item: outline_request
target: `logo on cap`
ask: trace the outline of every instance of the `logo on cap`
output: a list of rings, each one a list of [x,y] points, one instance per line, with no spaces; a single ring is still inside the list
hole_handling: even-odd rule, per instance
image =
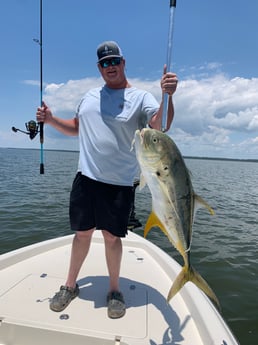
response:
[[[108,55],[110,53],[112,53],[112,49],[109,49],[109,48],[106,44],[104,48],[105,52],[102,53]]]

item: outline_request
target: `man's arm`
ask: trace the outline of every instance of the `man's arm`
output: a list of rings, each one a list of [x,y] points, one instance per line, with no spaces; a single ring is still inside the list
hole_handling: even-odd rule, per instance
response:
[[[151,119],[149,123],[150,127],[159,130],[161,130],[162,120],[163,109],[164,99],[164,95],[166,92],[169,96],[168,97],[167,122],[167,124],[166,129],[167,131],[170,127],[174,117],[174,108],[172,99],[172,95],[176,92],[177,84],[178,80],[176,74],[171,72],[166,72],[166,66],[165,64],[162,77],[160,83],[162,91],[162,99],[159,110],[158,111]]]
[[[77,118],[69,119],[62,119],[57,117],[53,115],[50,109],[44,102],[43,106],[38,108],[36,115],[36,118],[38,122],[43,122],[50,125],[62,133],[66,135],[72,136],[76,136],[78,135],[79,123]]]
[[[163,98],[162,96],[162,101],[160,105],[160,107],[158,111],[151,119],[149,123],[150,127],[159,130],[161,130],[162,121],[163,107]],[[173,104],[172,95],[169,95],[168,100],[167,118],[167,122],[166,131],[169,130],[170,127],[172,123],[174,116],[174,108]]]

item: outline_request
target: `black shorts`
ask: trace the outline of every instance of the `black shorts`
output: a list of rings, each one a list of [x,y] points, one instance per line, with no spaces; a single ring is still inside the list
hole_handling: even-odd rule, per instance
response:
[[[122,186],[103,183],[89,178],[78,172],[73,182],[73,183],[70,195],[70,209],[69,209],[71,229],[75,231],[82,231],[89,230],[94,228],[108,231],[118,237],[124,237],[127,233],[127,226],[133,200],[133,187],[129,186]]]

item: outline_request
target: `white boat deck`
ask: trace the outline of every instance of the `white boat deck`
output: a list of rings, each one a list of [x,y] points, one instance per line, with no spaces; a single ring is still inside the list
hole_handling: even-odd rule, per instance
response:
[[[167,305],[166,297],[173,280],[180,270],[180,266],[171,258],[152,244],[131,232],[124,241],[123,258],[121,269],[121,289],[124,295],[127,307],[126,313],[123,318],[114,320],[107,317],[106,296],[109,284],[101,233],[95,232],[90,252],[82,268],[78,281],[80,288],[80,294],[61,314],[49,310],[49,300],[65,281],[69,264],[72,235],[44,242],[0,256],[0,345],[50,345],[54,344],[71,345],[112,345],[159,345],[166,344],[177,345],[181,344],[188,345],[210,344],[225,345],[237,344],[230,331],[209,300],[192,283],[188,283]]]

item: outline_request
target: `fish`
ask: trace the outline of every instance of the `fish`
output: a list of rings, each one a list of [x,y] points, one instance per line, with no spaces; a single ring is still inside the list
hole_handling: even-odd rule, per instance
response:
[[[133,144],[141,172],[140,181],[140,190],[147,184],[151,193],[152,199],[152,211],[145,225],[144,232],[144,237],[146,237],[152,227],[159,227],[183,258],[184,264],[181,271],[174,281],[168,293],[167,302],[169,302],[184,285],[189,281],[193,283],[207,295],[219,311],[221,310],[218,299],[209,285],[193,267],[190,260],[190,251],[192,240],[192,231],[195,213],[199,207],[206,207],[212,216],[214,211],[205,200],[195,193],[192,185],[190,173],[178,148],[172,138],[163,132],[150,128],[144,128],[141,130],[136,130],[134,137]]]

